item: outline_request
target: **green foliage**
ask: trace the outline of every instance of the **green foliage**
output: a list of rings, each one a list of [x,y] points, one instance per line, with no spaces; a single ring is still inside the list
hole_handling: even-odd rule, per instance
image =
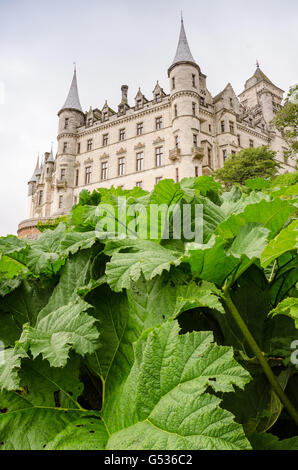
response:
[[[12,236],[0,238],[0,339],[4,345],[4,351],[0,350],[0,449],[92,450],[119,449],[234,449],[297,449],[296,407],[295,385],[298,379],[298,368],[291,361],[292,345],[298,337],[297,290],[298,276],[296,179],[290,179],[292,186],[287,186],[284,178],[273,180],[257,178],[225,191],[211,177],[184,179],[179,183],[163,179],[150,194],[138,188],[128,191],[114,188],[82,193],[68,220],[44,231],[37,241],[20,240]],[[181,221],[193,228],[199,218],[203,223],[201,240],[175,237],[174,226],[175,214],[187,206],[191,209]],[[163,204],[166,209],[154,226],[156,237],[147,240],[149,232],[144,226],[153,204]],[[131,236],[115,238],[115,234],[124,232]],[[113,232],[107,225],[115,217]],[[202,212],[196,215],[195,206],[200,205]],[[125,203],[130,211],[122,215]],[[99,225],[106,216],[106,225]],[[250,341],[250,333],[257,346]],[[162,236],[168,230],[169,238]]]
[[[284,135],[289,145],[290,149],[287,153],[288,157],[292,156],[297,157],[298,147],[298,139],[297,141],[298,133],[298,85],[294,85],[296,86],[291,87],[289,91],[284,105],[276,114],[273,120],[273,123],[278,130],[284,132]]]
[[[68,220],[68,216],[66,215],[62,216],[61,216],[54,218],[56,219],[49,219],[45,221],[39,221],[37,224],[37,228],[40,232],[44,232],[44,231],[49,229],[54,230],[60,223],[64,223],[67,224]]]
[[[224,166],[216,171],[215,174],[216,178],[220,180],[227,188],[236,183],[244,184],[246,180],[260,177],[265,178],[274,176],[282,165],[276,160],[276,152],[269,150],[268,145],[255,148],[247,148],[242,150],[236,154],[232,155],[224,162]]]

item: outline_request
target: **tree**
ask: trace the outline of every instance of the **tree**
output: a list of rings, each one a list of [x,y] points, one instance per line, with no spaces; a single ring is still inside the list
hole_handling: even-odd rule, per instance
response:
[[[273,124],[279,131],[283,132],[285,138],[290,148],[286,153],[286,156],[290,157],[292,156],[296,157],[298,150],[298,85],[290,88],[284,105],[276,114],[273,120]]]
[[[259,177],[265,178],[274,176],[282,165],[276,160],[276,151],[269,150],[268,146],[262,146],[255,148],[247,148],[242,150],[238,153],[230,156],[225,162],[223,167],[219,169],[215,172],[215,177],[228,187],[235,183],[244,184],[247,179]]]

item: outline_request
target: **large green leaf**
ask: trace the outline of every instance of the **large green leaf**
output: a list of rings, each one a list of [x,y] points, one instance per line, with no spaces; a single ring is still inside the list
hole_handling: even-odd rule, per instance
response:
[[[59,253],[61,241],[65,238],[65,224],[61,223],[53,230],[47,230],[42,234],[38,240],[32,240],[30,249],[27,258],[27,266],[36,274],[43,273],[47,275],[52,275],[58,272],[65,261],[64,257]]]
[[[261,201],[254,204],[250,204],[245,207],[243,211],[235,215],[232,215],[218,226],[216,230],[217,234],[224,238],[234,238],[237,234],[241,226],[244,226],[249,223],[257,223],[262,224],[262,226],[270,231],[270,237],[273,238],[281,229],[291,215],[295,210],[295,206],[286,200],[277,199],[270,201],[263,199]]]
[[[132,281],[137,281],[143,273],[146,280],[151,280],[156,276],[161,274],[164,270],[169,271],[171,265],[178,266],[181,262],[181,253],[173,250],[167,249],[158,244],[148,240],[134,240],[125,239],[125,240],[109,241],[106,246],[105,253],[112,256],[111,261],[107,263],[106,270],[107,280],[112,289],[118,292],[125,288],[130,288]]]
[[[192,333],[180,336],[177,322],[167,322],[162,326],[146,332],[135,345],[135,361],[125,384],[113,413],[104,419],[111,435],[107,445],[109,449],[248,449],[249,445],[245,437],[242,427],[233,421],[233,415],[219,407],[220,400],[206,392],[208,385],[217,391],[232,391],[235,384],[242,388],[249,380],[249,375],[233,358],[232,348],[215,346],[211,332]]]
[[[272,434],[266,433],[258,433],[254,433],[248,434],[248,438],[254,450],[298,450],[298,436],[286,439],[281,440],[276,436]]]
[[[23,331],[20,341],[27,350],[29,348],[34,358],[41,354],[43,358],[48,360],[53,367],[62,367],[66,364],[71,347],[79,354],[83,356],[92,353],[98,348],[99,344],[98,340],[99,334],[95,324],[96,319],[87,313],[91,306],[82,300],[77,302],[72,302],[57,309],[37,320],[35,326],[25,325]]]
[[[261,255],[261,263],[263,267],[267,266],[274,260],[283,254],[288,251],[293,250],[298,248],[298,220],[294,220],[273,239],[269,243],[264,249]]]

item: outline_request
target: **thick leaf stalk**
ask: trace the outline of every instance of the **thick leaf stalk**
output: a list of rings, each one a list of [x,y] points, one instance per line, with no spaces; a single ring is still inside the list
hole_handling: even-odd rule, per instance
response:
[[[243,334],[248,343],[259,362],[263,370],[273,389],[283,404],[286,408],[289,414],[293,419],[298,426],[298,413],[297,411],[283,390],[269,365],[260,348],[253,337],[242,318],[238,310],[232,300],[230,294],[228,287],[223,288],[224,295],[224,299],[229,310],[239,328]]]

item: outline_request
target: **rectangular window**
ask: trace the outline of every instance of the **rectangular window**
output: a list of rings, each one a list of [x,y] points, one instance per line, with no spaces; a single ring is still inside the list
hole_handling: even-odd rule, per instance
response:
[[[142,188],[143,184],[142,181],[138,181],[137,183],[136,181],[136,187],[138,187]]]
[[[198,177],[198,166],[195,166],[195,177]]]
[[[157,184],[162,180],[162,176],[158,176],[160,177],[156,177],[155,180],[155,184]]]
[[[229,126],[231,135],[232,134],[234,134],[234,123],[231,121],[229,121]]]
[[[92,139],[88,139],[87,142],[87,151],[91,151],[92,149]]]
[[[192,86],[195,87],[196,87],[195,78],[195,74],[192,74]]]
[[[230,106],[233,107],[233,100],[234,99],[230,98]]]
[[[118,176],[123,176],[125,173],[125,159],[126,158],[122,157],[118,159]]]
[[[194,147],[197,147],[197,134],[193,134],[193,143]]]
[[[143,123],[138,123],[137,126],[137,135],[142,135],[143,133]]]
[[[179,182],[179,170],[180,169],[176,168],[176,182]]]
[[[93,120],[94,119],[90,118],[88,120],[88,126],[92,126],[93,122]]]
[[[155,121],[155,126],[157,130],[158,130],[162,128],[162,117],[157,117]]]
[[[63,153],[65,153],[67,149],[67,142],[64,142],[63,145]]]
[[[212,164],[211,166],[211,148],[208,147],[208,165],[211,169]]]
[[[79,169],[76,169],[75,178],[75,186],[78,186],[79,182]]]
[[[61,180],[65,180],[66,173],[66,169],[65,168],[61,168],[60,174],[60,178]]]
[[[43,190],[40,190],[38,196],[38,204],[41,205],[43,201]]]
[[[108,112],[104,112],[103,115],[103,121],[107,121],[108,119]]]
[[[254,146],[254,141],[250,139],[249,142],[249,147],[253,148]]]
[[[237,136],[238,144],[239,147],[241,144],[241,139],[239,133]]]
[[[177,117],[178,115],[178,111],[176,103],[174,106],[174,116]]]
[[[90,184],[91,182],[91,166],[89,166],[85,168],[85,184]]]
[[[104,134],[103,137],[103,146],[107,146],[108,144],[108,134]]]
[[[209,127],[209,133],[211,133],[211,126],[210,123],[208,129]]]
[[[125,139],[125,129],[120,129],[119,132],[119,140],[122,141]]]
[[[77,153],[80,154],[81,145],[79,142],[77,145]]]
[[[63,206],[63,195],[60,195],[59,198],[59,208],[60,210]]]
[[[172,89],[175,89],[175,77],[172,77]]]
[[[224,133],[225,131],[225,122],[223,121],[221,121],[221,132]]]
[[[205,98],[204,97],[200,97],[200,105],[204,106],[205,104]]]
[[[175,147],[178,148],[179,144],[179,140],[178,136],[175,136]]]
[[[163,163],[163,147],[157,147],[155,150],[155,166],[157,167],[162,165]]]
[[[138,99],[136,103],[137,107],[136,105],[137,109],[141,109],[142,107],[142,99]]]
[[[227,150],[223,150],[223,160],[225,161],[227,157]]]
[[[196,114],[196,105],[193,101],[192,106],[192,113],[194,117]]]
[[[102,162],[101,165],[101,180],[106,180],[108,177],[108,163],[106,162]]]
[[[142,171],[143,169],[144,160],[144,156],[143,152],[140,152],[136,154],[136,171]]]
[[[156,102],[160,102],[161,100],[161,94],[159,93],[158,92],[155,96],[155,100]]]
[[[67,129],[69,126],[69,118],[65,118],[64,124],[64,128]]]
[[[231,154],[234,155],[237,153],[235,151],[231,151]]]

